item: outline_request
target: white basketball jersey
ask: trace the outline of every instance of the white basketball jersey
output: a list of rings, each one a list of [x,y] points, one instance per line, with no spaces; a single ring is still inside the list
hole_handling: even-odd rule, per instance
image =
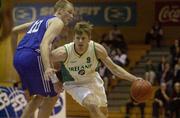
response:
[[[94,44],[94,42],[92,41],[90,41],[89,44],[87,51],[82,55],[81,56],[76,53],[74,45],[74,42],[70,43],[65,45],[66,50],[68,54],[67,58],[64,64],[66,69],[68,70],[70,75],[72,76],[75,81],[78,81],[87,79],[92,77],[97,76],[97,74],[96,70],[98,65],[98,61],[96,55]]]

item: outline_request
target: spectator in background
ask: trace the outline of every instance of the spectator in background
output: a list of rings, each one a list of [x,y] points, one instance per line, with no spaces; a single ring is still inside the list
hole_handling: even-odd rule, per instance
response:
[[[178,60],[176,64],[175,63],[174,72],[174,76],[173,83],[180,82],[180,58],[178,58]]]
[[[99,73],[102,78],[104,82],[104,86],[106,93],[107,94],[108,94],[109,82],[109,78],[111,78],[112,74],[111,73],[107,68],[102,62],[100,62],[99,71]]]
[[[111,40],[115,40],[113,39],[117,38],[117,36],[121,36],[122,40],[124,38],[121,32],[118,28],[118,25],[114,24],[116,25],[113,25],[113,29],[109,32],[109,39]]]
[[[171,68],[169,63],[168,62],[165,64],[165,68],[162,74],[160,79],[160,83],[166,83],[167,87],[167,89],[170,95],[172,95],[172,88],[173,82],[172,84],[173,80],[173,76],[174,78],[173,71]]]
[[[176,48],[179,47],[180,47],[180,43],[179,39],[175,39],[174,42],[174,44],[170,46],[170,51],[171,55],[174,55],[175,51],[176,53]]]
[[[175,47],[175,51],[172,55],[172,65],[173,69],[178,60],[179,57],[180,59],[180,47]]]
[[[165,64],[164,72],[163,70],[160,80],[160,83],[164,83],[163,82],[167,83],[172,80],[173,76],[173,72],[170,67],[170,65],[167,61]]]
[[[169,107],[170,95],[168,93],[166,83],[161,83],[160,88],[156,90],[153,104],[153,110],[152,114],[153,118],[159,118],[159,115],[161,109],[162,111],[162,115],[168,117]]]
[[[117,35],[117,36],[114,40],[114,47],[119,48],[123,51],[121,52],[123,52],[127,53],[128,49],[127,43],[125,41],[123,35]]]
[[[123,67],[128,65],[129,64],[129,60],[128,59],[127,54],[123,53],[122,52],[119,48],[117,48],[115,49],[116,53],[113,57],[113,61],[120,66],[122,66]]]
[[[121,32],[118,28],[118,26],[117,25],[113,25],[113,29],[110,31],[108,32],[110,33],[105,33],[102,35],[100,43],[106,43],[108,45],[112,45],[113,48],[119,48],[124,52],[126,53],[128,49],[127,43],[125,42],[124,37]]]
[[[161,56],[161,60],[159,64],[158,65],[158,70],[161,74],[165,68],[165,63],[167,62],[167,58],[165,56]]]
[[[152,27],[152,29],[148,32],[146,33],[145,38],[145,44],[148,44],[153,40],[157,41],[156,42],[156,46],[159,47],[161,46],[161,41],[163,38],[163,30],[160,23],[159,22],[155,22],[155,23]]]
[[[161,58],[161,60],[157,67],[157,78],[161,78],[161,76],[165,68],[165,65],[168,60],[166,59],[168,58],[162,55]],[[158,83],[159,84],[160,84],[159,80]]]
[[[109,42],[108,43],[109,39],[109,34],[107,33],[103,33],[101,37],[101,39],[100,43],[104,43],[108,44]]]
[[[154,82],[154,80],[156,76],[155,72],[155,68],[153,64],[151,59],[147,59],[146,65],[145,68],[145,80],[149,81],[149,83],[150,81],[152,85]]]
[[[124,37],[120,30],[119,30],[117,25],[114,25],[113,28],[109,33],[109,39],[113,46],[113,47],[118,48],[119,48],[123,51],[126,52],[127,50],[127,45],[124,39]]]
[[[176,63],[178,57],[179,59],[180,55],[179,57],[180,53],[179,55],[180,42],[179,39],[175,39],[174,42],[174,44],[170,46],[170,53],[172,58],[171,59],[172,66],[173,68]]]
[[[114,25],[112,30],[110,31],[108,36],[110,37],[106,38],[107,40],[108,38],[108,42],[106,42],[112,44],[114,48],[119,48],[123,51],[126,52],[127,50],[127,45],[124,39],[124,37],[120,30],[119,30],[117,25]]]
[[[134,102],[132,98],[130,98],[130,100],[126,105],[126,114],[125,118],[130,118],[130,109],[132,109],[134,107],[139,107],[141,112],[141,118],[144,118],[144,113],[145,103],[138,103]]]
[[[110,57],[114,62],[113,58],[117,55],[117,52],[116,48],[111,48]],[[116,62],[116,64],[117,64],[117,63]]]
[[[180,118],[180,83],[178,82],[177,81],[174,85],[174,90],[171,103],[170,105],[171,107],[171,116],[174,118]]]

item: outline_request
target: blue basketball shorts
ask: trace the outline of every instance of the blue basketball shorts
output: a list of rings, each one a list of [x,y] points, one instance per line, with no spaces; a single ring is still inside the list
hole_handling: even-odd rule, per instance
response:
[[[51,81],[45,80],[44,75],[44,70],[41,57],[39,53],[32,49],[28,48],[22,48],[24,49],[20,49],[16,50],[16,52],[14,58],[14,66],[16,69],[20,77],[22,83],[22,87],[25,91],[25,89],[29,90],[30,94],[31,95],[35,95],[48,96],[52,97],[57,95],[57,94],[54,90],[53,85]]]

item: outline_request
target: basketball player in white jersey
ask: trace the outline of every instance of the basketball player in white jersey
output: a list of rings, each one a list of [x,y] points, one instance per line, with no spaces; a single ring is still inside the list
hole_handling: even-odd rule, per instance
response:
[[[129,73],[119,66],[114,63],[110,58],[108,55],[106,50],[102,45],[91,40],[91,34],[92,26],[90,23],[86,22],[81,22],[77,23],[74,29],[75,34],[74,41],[70,43],[60,47],[52,51],[51,55],[51,59],[55,62],[62,62],[63,64],[62,68],[65,67],[65,70],[62,69],[63,73],[64,74],[65,73],[66,75],[63,75],[63,80],[62,80],[64,88],[73,98],[75,100],[80,104],[89,110],[91,118],[107,118],[107,104],[107,100],[104,87],[103,86],[103,81],[100,76],[98,72],[97,73],[98,60],[101,60],[108,68],[113,74],[120,78],[123,78],[127,80],[132,82],[140,78],[137,77]],[[102,112],[100,108],[105,108],[106,112]]]

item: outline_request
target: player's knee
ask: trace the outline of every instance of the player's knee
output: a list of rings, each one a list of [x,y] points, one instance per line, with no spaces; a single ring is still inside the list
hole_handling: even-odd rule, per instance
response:
[[[106,107],[102,107],[100,108],[103,113],[107,118],[108,116],[108,108]]]
[[[96,113],[98,108],[99,107],[95,104],[93,104],[89,103],[88,105],[87,103],[85,107],[90,111],[94,113]]]
[[[98,106],[98,98],[93,94],[88,94],[90,95],[86,96],[82,103],[88,110],[95,112],[97,110]]]
[[[43,105],[47,106],[51,107],[49,106],[54,106],[56,102],[58,99],[58,97],[56,96],[54,97],[47,97],[43,99]]]
[[[25,97],[28,102],[29,100],[30,102],[31,98],[29,91],[26,89],[24,92]]]
[[[35,95],[37,96],[33,96],[33,98],[32,98],[35,104],[38,104],[43,101],[44,97],[43,96]]]
[[[86,96],[83,101],[83,102],[81,103],[86,105],[87,103],[87,105],[90,104],[98,104],[98,100],[97,96],[94,95],[94,94],[90,94]]]

